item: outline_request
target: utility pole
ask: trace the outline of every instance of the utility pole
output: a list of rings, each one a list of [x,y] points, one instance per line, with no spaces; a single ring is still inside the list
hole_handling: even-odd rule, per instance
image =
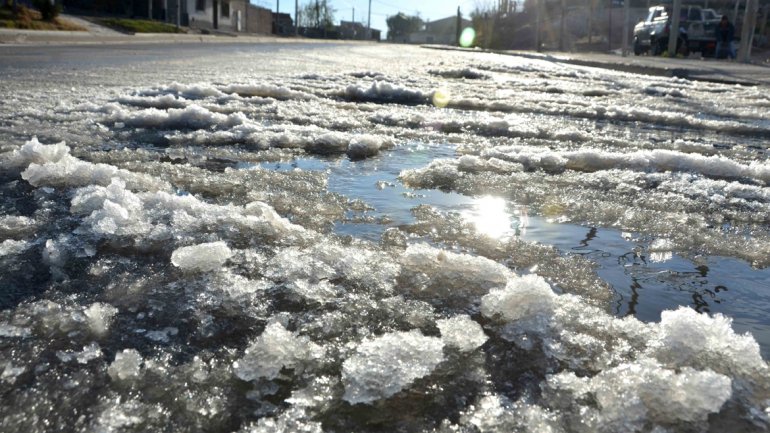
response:
[[[371,0],[369,0],[368,9],[368,13],[367,32],[367,39],[371,40],[372,39],[371,26]]]
[[[176,0],[176,25],[177,29],[179,29],[181,22],[181,1],[183,0]]]
[[[593,24],[593,17],[595,9],[595,0],[589,0],[589,5],[588,28],[588,44],[590,45],[592,44]],[[514,4],[516,4],[515,1]]]
[[[613,0],[609,0],[609,9],[608,30],[608,51],[612,52],[612,17]]]
[[[457,9],[456,28],[456,38],[455,40],[457,45],[459,45],[460,37],[462,29],[461,30],[462,18],[460,7],[459,5]]]
[[[541,38],[540,40],[541,33],[540,28],[541,14],[541,10],[542,4],[544,0],[535,0],[536,4],[535,25],[535,39],[536,51],[541,52]]]
[[[352,22],[355,23],[355,7],[353,7],[352,10]]]
[[[623,28],[622,43],[622,56],[624,57],[628,56],[629,52],[629,43],[630,11],[630,0],[624,0],[623,10],[624,14]]]
[[[295,36],[298,36],[299,32],[299,12],[298,1],[300,0],[295,0]]]
[[[675,57],[677,52],[676,48],[679,37],[679,32],[681,9],[681,0],[673,0],[673,12],[670,24],[669,30],[669,34],[668,49],[669,57]]]
[[[560,22],[559,45],[559,50],[563,52],[565,49],[565,40],[564,36],[565,30],[565,22],[566,4],[566,0],[561,0],[561,9]]]
[[[741,36],[741,42],[738,55],[737,57],[740,62],[746,63],[750,62],[754,31],[756,26],[756,20],[758,13],[758,0],[747,0],[742,27]]]
[[[153,15],[152,10],[153,2],[152,0],[148,0],[148,19],[151,20],[153,19]]]

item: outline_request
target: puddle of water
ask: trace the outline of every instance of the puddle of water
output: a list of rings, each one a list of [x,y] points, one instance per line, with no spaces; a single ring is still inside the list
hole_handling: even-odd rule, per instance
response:
[[[376,220],[384,218],[388,222],[347,222],[336,224],[335,232],[377,242],[386,228],[415,223],[411,209],[424,203],[446,212],[458,213],[484,233],[496,237],[520,236],[524,240],[554,246],[564,253],[584,255],[598,265],[597,274],[612,286],[616,292],[615,313],[620,316],[633,315],[642,320],[652,322],[660,321],[660,311],[685,305],[701,312],[720,313],[733,317],[736,332],[751,332],[762,347],[763,356],[770,357],[770,322],[764,313],[770,309],[770,293],[766,289],[766,281],[770,280],[770,270],[753,269],[743,261],[718,256],[702,257],[697,264],[673,252],[656,248],[650,252],[651,239],[635,239],[635,235],[612,229],[587,227],[528,214],[526,207],[492,196],[470,197],[455,193],[436,190],[414,190],[404,187],[397,179],[402,170],[423,167],[436,158],[455,156],[452,146],[412,145],[386,152],[377,157],[359,161],[343,159],[304,158],[285,162],[262,163],[260,167],[276,170],[315,170],[328,172],[330,189],[349,198],[362,200],[375,209],[364,213]]]

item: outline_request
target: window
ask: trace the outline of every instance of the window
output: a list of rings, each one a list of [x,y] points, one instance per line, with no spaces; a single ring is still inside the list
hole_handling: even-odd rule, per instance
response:
[[[228,2],[224,2],[224,0],[221,4],[220,8],[222,17],[229,17],[230,15],[230,7]]]
[[[206,0],[196,0],[196,11],[205,11],[205,6]]]
[[[648,21],[651,21],[659,19],[663,17],[667,16],[666,12],[667,11],[662,8],[655,8],[655,9],[651,11]]]

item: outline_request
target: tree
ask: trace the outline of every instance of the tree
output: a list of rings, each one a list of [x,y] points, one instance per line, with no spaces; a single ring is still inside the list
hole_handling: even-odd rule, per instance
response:
[[[397,40],[401,38],[406,38],[410,34],[419,31],[422,27],[424,23],[422,19],[417,15],[413,16],[409,16],[401,12],[397,14],[389,17],[386,20],[388,28],[388,40]]]
[[[329,29],[334,27],[334,14],[336,10],[332,8],[328,0],[311,0],[303,5],[300,9],[297,21],[297,25],[303,27],[322,28]]]
[[[58,16],[61,11],[61,5],[51,0],[34,0],[33,3],[38,10],[41,14],[43,20],[48,21],[52,21]]]

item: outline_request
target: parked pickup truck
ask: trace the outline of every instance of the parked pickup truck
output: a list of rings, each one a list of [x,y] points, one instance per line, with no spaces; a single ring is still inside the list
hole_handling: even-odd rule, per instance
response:
[[[700,52],[705,57],[713,56],[716,46],[715,29],[720,20],[714,19],[697,6],[682,6],[680,12],[680,26],[679,37],[677,41],[677,53],[687,55],[691,52]],[[645,20],[637,24],[634,28],[633,48],[636,55],[640,55],[646,52],[657,55],[667,51],[671,18],[671,6],[654,6],[649,8],[649,12]]]

